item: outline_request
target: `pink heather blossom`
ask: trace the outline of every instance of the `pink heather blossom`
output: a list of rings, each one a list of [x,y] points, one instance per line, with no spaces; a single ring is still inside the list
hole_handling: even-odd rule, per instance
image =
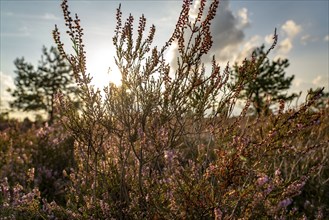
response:
[[[303,125],[299,123],[295,126],[299,129],[303,128]]]
[[[58,138],[54,138],[52,141],[53,144],[56,145],[60,142]]]
[[[269,194],[273,191],[274,187],[271,183],[265,191],[264,191],[267,196]]]
[[[281,172],[278,168],[275,172],[275,176],[280,176],[281,174]]]
[[[167,161],[169,162],[167,163],[171,163],[174,157],[174,152],[172,150],[168,150],[164,152],[164,156]]]
[[[37,130],[36,135],[38,137],[42,137],[45,133],[45,131],[43,127],[41,127],[41,128]]]
[[[221,220],[223,216],[223,215],[222,211],[218,208],[215,208],[214,210],[215,220]]]
[[[301,180],[303,181],[297,181],[288,186],[286,190],[286,194],[289,195],[293,194],[298,195],[301,193],[302,189],[304,186],[306,182],[306,180]]]
[[[257,180],[257,184],[260,186],[262,186],[269,181],[269,180],[268,176],[264,175],[264,176],[258,178]]]
[[[291,198],[287,198],[283,200],[278,204],[278,208],[284,208],[290,205],[293,201]]]
[[[29,171],[27,173],[28,181],[32,182],[34,180],[35,174],[35,168],[31,168],[27,170]]]

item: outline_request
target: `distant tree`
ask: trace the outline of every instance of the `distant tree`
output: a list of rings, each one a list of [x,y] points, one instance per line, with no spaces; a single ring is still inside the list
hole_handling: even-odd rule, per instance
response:
[[[66,60],[63,58],[55,47],[51,47],[49,52],[45,46],[42,48],[42,55],[37,68],[35,69],[33,65],[25,61],[24,57],[18,58],[14,61],[16,68],[15,72],[17,76],[14,81],[16,87],[15,90],[8,90],[15,99],[10,104],[11,108],[19,109],[25,111],[30,111],[45,110],[48,114],[50,123],[54,118],[54,95],[59,91],[63,94],[72,98],[77,91],[77,87],[74,83],[74,79],[72,69]]]
[[[248,80],[242,89],[240,96],[240,98],[245,99],[249,98],[253,105],[254,109],[258,115],[263,112],[265,115],[269,113],[269,108],[271,103],[281,100],[290,101],[298,95],[294,93],[289,95],[285,92],[289,89],[294,78],[294,75],[290,76],[286,76],[285,70],[289,65],[288,59],[279,59],[272,61],[267,57],[264,45],[262,45],[253,52],[253,56],[254,62],[256,62],[259,67],[256,69],[258,70],[253,77],[253,79]],[[235,65],[233,72],[233,85],[242,80],[240,79],[247,76],[243,74],[245,70],[244,70]],[[253,62],[250,60],[246,60],[243,62]]]

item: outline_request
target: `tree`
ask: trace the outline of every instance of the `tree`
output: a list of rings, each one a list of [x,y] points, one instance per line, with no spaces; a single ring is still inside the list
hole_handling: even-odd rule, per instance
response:
[[[11,107],[25,111],[31,111],[44,110],[48,113],[50,122],[52,122],[54,118],[54,96],[59,90],[62,93],[67,95],[72,98],[72,95],[77,92],[77,87],[74,85],[72,68],[71,68],[66,60],[59,53],[55,47],[51,47],[49,52],[45,46],[42,48],[42,57],[36,70],[33,65],[25,61],[24,57],[18,58],[14,62],[16,68],[15,72],[17,76],[14,81],[16,87],[14,91],[9,90],[14,99],[10,104]]]
[[[259,67],[257,71],[253,77],[249,80],[247,80],[244,86],[240,95],[240,98],[245,99],[249,98],[252,103],[255,110],[258,115],[263,112],[266,116],[269,112],[270,102],[275,102],[281,100],[286,101],[290,101],[298,95],[294,93],[290,95],[284,92],[289,89],[294,78],[294,75],[288,77],[284,76],[286,75],[285,69],[290,65],[288,59],[277,59],[276,61],[272,61],[266,56],[266,52],[264,50],[264,44],[253,52],[253,58]],[[241,69],[236,64],[233,71],[233,79],[234,83],[241,81],[241,77],[242,78],[246,76],[242,73],[246,70]],[[243,62],[251,62],[250,60],[246,60]]]

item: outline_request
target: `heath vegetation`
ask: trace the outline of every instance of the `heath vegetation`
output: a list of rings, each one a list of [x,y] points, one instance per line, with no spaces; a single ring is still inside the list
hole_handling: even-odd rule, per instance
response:
[[[70,63],[78,89],[78,98],[81,102],[79,107],[63,92],[59,90],[54,98],[56,119],[51,125],[39,123],[26,124],[12,122],[0,132],[0,216],[4,219],[325,219],[329,214],[329,196],[328,144],[329,138],[328,99],[323,96],[323,89],[311,90],[303,104],[289,109],[286,103],[291,97],[281,97],[279,91],[287,89],[292,79],[284,77],[282,69],[288,61],[278,61],[279,69],[272,69],[267,56],[276,45],[278,36],[274,31],[273,44],[268,50],[262,49],[232,68],[228,65],[222,69],[214,57],[209,65],[202,60],[209,52],[213,43],[210,28],[220,0],[201,1],[197,17],[191,18],[189,14],[191,5],[190,0],[184,0],[177,23],[169,40],[161,47],[153,47],[152,43],[157,32],[154,25],[147,29],[146,18],[141,16],[135,29],[133,16],[123,19],[120,6],[116,14],[116,25],[113,42],[116,51],[115,62],[122,75],[121,85],[109,84],[102,93],[91,84],[91,76],[86,70],[86,53],[83,42],[83,30],[79,17],[70,13],[67,0],[63,0],[62,7],[68,36],[71,40],[75,53],[68,54],[62,42],[62,35],[56,26],[53,33],[60,55]],[[255,96],[254,82],[271,83],[271,74],[276,75],[284,82],[275,93],[265,85],[259,89],[263,95]],[[177,68],[171,67],[164,55],[175,41],[178,45]],[[239,115],[234,115],[233,111],[239,99],[243,99],[245,104]],[[263,72],[267,77],[265,81],[258,80]],[[258,114],[249,114],[252,105]],[[274,99],[266,99],[266,95],[272,95]],[[275,105],[278,109],[268,108]]]

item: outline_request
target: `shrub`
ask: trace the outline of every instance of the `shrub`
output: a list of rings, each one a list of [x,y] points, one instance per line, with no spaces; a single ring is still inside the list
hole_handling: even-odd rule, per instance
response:
[[[61,42],[59,30],[55,28],[54,37],[62,56],[67,58],[72,66],[76,80],[80,88],[80,95],[83,105],[79,110],[65,96],[58,94],[57,98],[58,110],[61,115],[60,122],[67,130],[66,136],[74,138],[71,157],[72,162],[62,167],[59,157],[67,148],[54,148],[49,161],[40,161],[55,169],[64,169],[63,178],[68,181],[65,185],[65,203],[53,196],[54,202],[37,197],[39,210],[32,213],[35,218],[50,217],[68,219],[253,219],[299,218],[304,217],[323,219],[328,212],[327,200],[324,196],[328,189],[328,149],[328,126],[327,107],[313,111],[322,90],[317,90],[298,108],[286,110],[284,101],[279,102],[279,110],[265,117],[246,116],[251,101],[246,99],[246,105],[238,116],[231,115],[237,99],[247,80],[257,75],[259,66],[253,57],[238,67],[246,77],[240,77],[233,87],[228,86],[230,67],[221,70],[214,56],[210,70],[201,58],[210,51],[212,44],[210,25],[219,3],[215,0],[206,7],[206,1],[201,1],[199,13],[195,20],[189,17],[190,1],[185,1],[175,29],[171,37],[162,48],[151,47],[156,28],[152,26],[145,38],[146,19],[141,16],[137,30],[137,38],[133,38],[133,18],[131,14],[123,24],[120,6],[117,11],[117,24],[113,42],[117,52],[115,60],[122,75],[122,84],[118,86],[111,84],[104,89],[105,97],[90,84],[91,78],[86,72],[86,59],[82,37],[83,33],[78,16],[71,18],[66,0],[62,4],[66,25],[76,53],[72,55],[66,53]],[[164,54],[175,40],[178,44],[177,69],[172,69],[164,58]],[[6,210],[8,185],[4,182],[1,189],[1,209]],[[274,48],[278,37],[275,32],[273,44],[264,57]],[[31,157],[40,158],[41,154],[32,153]],[[17,209],[14,205],[11,214],[16,215]],[[49,151],[39,146],[40,152]]]
[[[0,148],[1,152],[0,165],[0,217],[8,217],[13,216],[14,219],[33,219],[47,216],[41,208],[43,203],[49,205],[47,201],[55,201],[60,205],[66,205],[66,187],[68,183],[68,178],[62,175],[63,170],[69,170],[75,166],[73,155],[73,141],[67,132],[63,132],[63,127],[56,123],[51,126],[34,123],[29,124],[16,122],[9,122],[6,129],[0,132]]]

